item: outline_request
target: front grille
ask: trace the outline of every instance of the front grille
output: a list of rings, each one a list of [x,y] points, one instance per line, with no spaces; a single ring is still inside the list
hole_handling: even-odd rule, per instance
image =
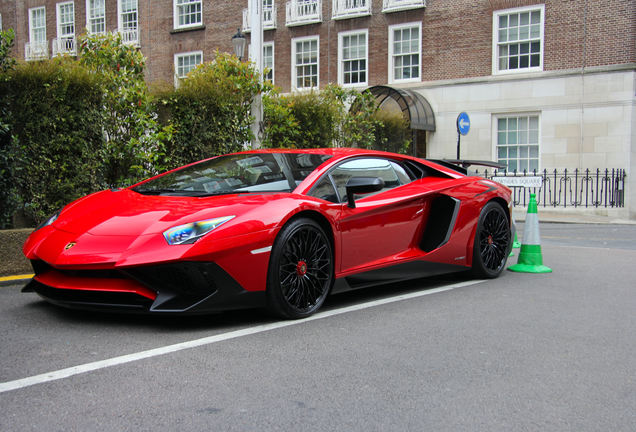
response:
[[[66,289],[61,289],[48,286],[33,280],[30,284],[30,288],[46,299],[54,303],[73,307],[74,306],[85,308],[92,306],[100,308],[129,309],[133,310],[138,309],[147,309],[152,305],[152,300],[142,296],[132,293],[82,290]]]
[[[161,310],[175,310],[186,309],[217,293],[217,283],[222,283],[230,278],[216,263],[204,262],[179,262],[118,269],[63,269],[55,268],[40,260],[35,260],[31,263],[37,275],[41,275],[42,282],[33,281],[32,289],[52,301],[63,303],[103,305],[129,307],[140,307]],[[141,291],[133,292],[107,288],[111,286],[116,287],[133,282],[142,290],[149,290],[156,295],[155,302]],[[67,285],[58,287],[45,285],[49,272],[55,272],[65,277]],[[112,284],[104,284],[104,280],[111,280]],[[69,285],[76,289],[69,289]]]
[[[32,260],[31,263],[36,276],[46,272],[50,270],[54,270],[60,273],[70,277],[113,279],[114,278],[118,279],[127,278],[127,276],[118,270],[110,269],[66,269],[54,268],[47,263],[41,260]]]
[[[152,289],[159,292],[168,292],[193,297],[206,296],[211,294],[216,291],[214,279],[216,264],[204,262],[179,262],[156,265],[130,268],[122,271],[132,278]]]

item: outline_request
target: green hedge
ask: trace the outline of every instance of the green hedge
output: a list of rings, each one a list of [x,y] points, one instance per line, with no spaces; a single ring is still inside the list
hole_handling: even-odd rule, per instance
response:
[[[381,110],[374,112],[374,119],[380,126],[374,130],[374,140],[371,148],[379,150],[405,154],[412,154],[412,131],[409,127],[408,122],[401,113]]]
[[[175,89],[156,91],[155,102],[158,108],[160,123],[171,131],[172,139],[166,142],[164,163],[169,167],[176,167],[198,160],[241,150],[252,139],[250,110],[252,98],[263,89],[256,78],[256,72],[250,64],[240,61],[235,57],[217,51],[214,61],[200,65]]]
[[[410,131],[406,121],[400,113],[389,113],[379,110],[373,96],[368,92],[359,92],[355,90],[346,90],[338,86],[329,84],[322,91],[280,96],[276,94],[269,94],[264,99],[264,114],[265,131],[263,139],[263,146],[273,148],[315,148],[336,146],[341,147],[354,147],[394,151],[400,153],[408,153],[410,144]]]
[[[2,203],[1,223],[3,227],[11,226],[13,214],[21,213],[31,225],[42,220],[46,216],[71,200],[100,188],[100,149],[104,146],[100,122],[100,113],[102,101],[99,78],[74,62],[50,62],[21,64],[7,74],[7,79],[0,83],[0,98],[9,102],[6,117],[10,129],[0,137],[0,163],[2,167],[1,183],[5,192]]]

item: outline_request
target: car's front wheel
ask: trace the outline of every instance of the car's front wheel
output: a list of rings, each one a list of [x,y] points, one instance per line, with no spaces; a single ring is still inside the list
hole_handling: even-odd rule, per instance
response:
[[[322,305],[331,287],[334,276],[333,254],[331,244],[326,234],[319,224],[309,218],[298,218],[285,225],[277,237],[273,247],[269,265],[267,291],[268,306],[272,312],[281,317],[291,319],[304,318],[316,312]]]
[[[498,203],[491,201],[484,206],[480,214],[475,235],[473,250],[473,260],[472,271],[475,276],[486,278],[493,278],[498,276],[502,272],[507,260],[511,245],[511,230],[509,221],[505,211]]]

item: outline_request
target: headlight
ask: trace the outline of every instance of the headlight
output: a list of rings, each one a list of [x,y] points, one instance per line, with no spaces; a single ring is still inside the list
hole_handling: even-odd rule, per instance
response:
[[[192,244],[199,238],[226,222],[234,218],[236,216],[226,216],[217,218],[194,222],[170,228],[163,233],[165,240],[171,245],[188,244]]]
[[[52,224],[59,216],[61,212],[61,209],[55,213],[51,216],[46,219],[35,228],[35,232],[36,231],[47,226]]]

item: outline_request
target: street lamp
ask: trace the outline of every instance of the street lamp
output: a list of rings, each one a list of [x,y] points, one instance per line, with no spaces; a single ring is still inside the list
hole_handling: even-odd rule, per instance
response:
[[[241,61],[244,54],[246,42],[245,34],[241,33],[240,28],[237,28],[237,32],[232,38],[232,42],[235,54]]]

